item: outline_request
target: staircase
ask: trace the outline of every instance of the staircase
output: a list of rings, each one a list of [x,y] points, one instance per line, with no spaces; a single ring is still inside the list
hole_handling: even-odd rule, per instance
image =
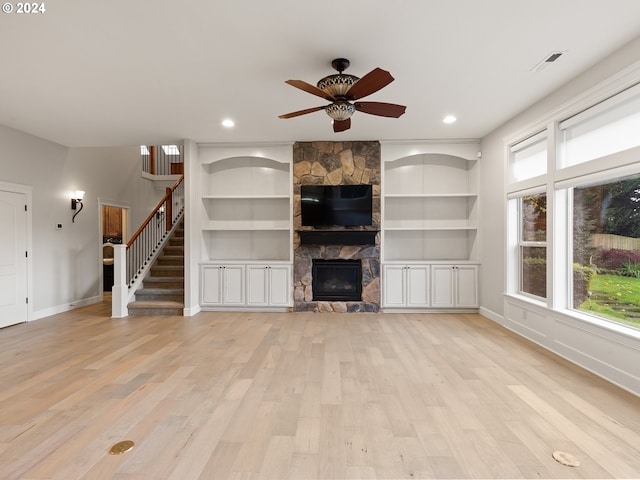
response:
[[[184,303],[184,230],[182,222],[176,229],[161,253],[152,266],[140,287],[135,294],[135,301],[128,304],[128,312],[130,316],[148,316],[157,315],[168,316],[183,315]]]

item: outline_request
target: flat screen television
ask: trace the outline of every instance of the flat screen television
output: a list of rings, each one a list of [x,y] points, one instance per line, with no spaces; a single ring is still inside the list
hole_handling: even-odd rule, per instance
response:
[[[360,184],[358,185],[339,185],[335,186],[321,185],[301,185],[301,220],[303,226],[353,226],[372,225],[372,184]]]

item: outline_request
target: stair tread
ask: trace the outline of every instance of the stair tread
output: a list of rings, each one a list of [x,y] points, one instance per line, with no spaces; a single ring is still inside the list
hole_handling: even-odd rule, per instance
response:
[[[144,278],[143,282],[146,281],[177,281],[184,282],[184,276],[175,276],[169,275],[163,276],[161,275],[157,276],[151,274]],[[163,279],[169,279],[167,280],[161,280]]]
[[[183,293],[185,288],[177,287],[152,287],[144,286],[138,289],[136,293],[140,292],[149,293],[161,292],[166,293]]]
[[[182,302],[163,300],[144,300],[142,301],[135,301],[128,304],[128,308],[157,308],[164,307],[173,308],[180,307],[180,308],[184,307],[184,303]]]

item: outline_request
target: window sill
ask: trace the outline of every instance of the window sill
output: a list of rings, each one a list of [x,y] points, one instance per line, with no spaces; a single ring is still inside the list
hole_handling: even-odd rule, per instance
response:
[[[519,302],[544,311],[558,315],[567,319],[576,320],[588,325],[615,333],[634,340],[635,341],[640,341],[640,329],[610,320],[603,319],[593,315],[574,310],[566,309],[554,309],[547,306],[546,302],[524,295],[519,294],[505,293],[505,298]]]
[[[574,310],[564,309],[560,310],[553,310],[562,315],[594,326],[600,328],[640,341],[640,330],[631,326],[611,320],[603,319],[593,315]]]

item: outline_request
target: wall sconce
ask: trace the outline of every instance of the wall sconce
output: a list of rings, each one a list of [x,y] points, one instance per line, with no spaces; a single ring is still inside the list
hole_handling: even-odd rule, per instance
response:
[[[73,192],[73,197],[71,200],[71,209],[75,211],[72,218],[72,222],[75,223],[75,217],[79,214],[83,207],[83,203],[82,202],[85,192],[80,190]],[[79,209],[78,207],[79,204]]]

